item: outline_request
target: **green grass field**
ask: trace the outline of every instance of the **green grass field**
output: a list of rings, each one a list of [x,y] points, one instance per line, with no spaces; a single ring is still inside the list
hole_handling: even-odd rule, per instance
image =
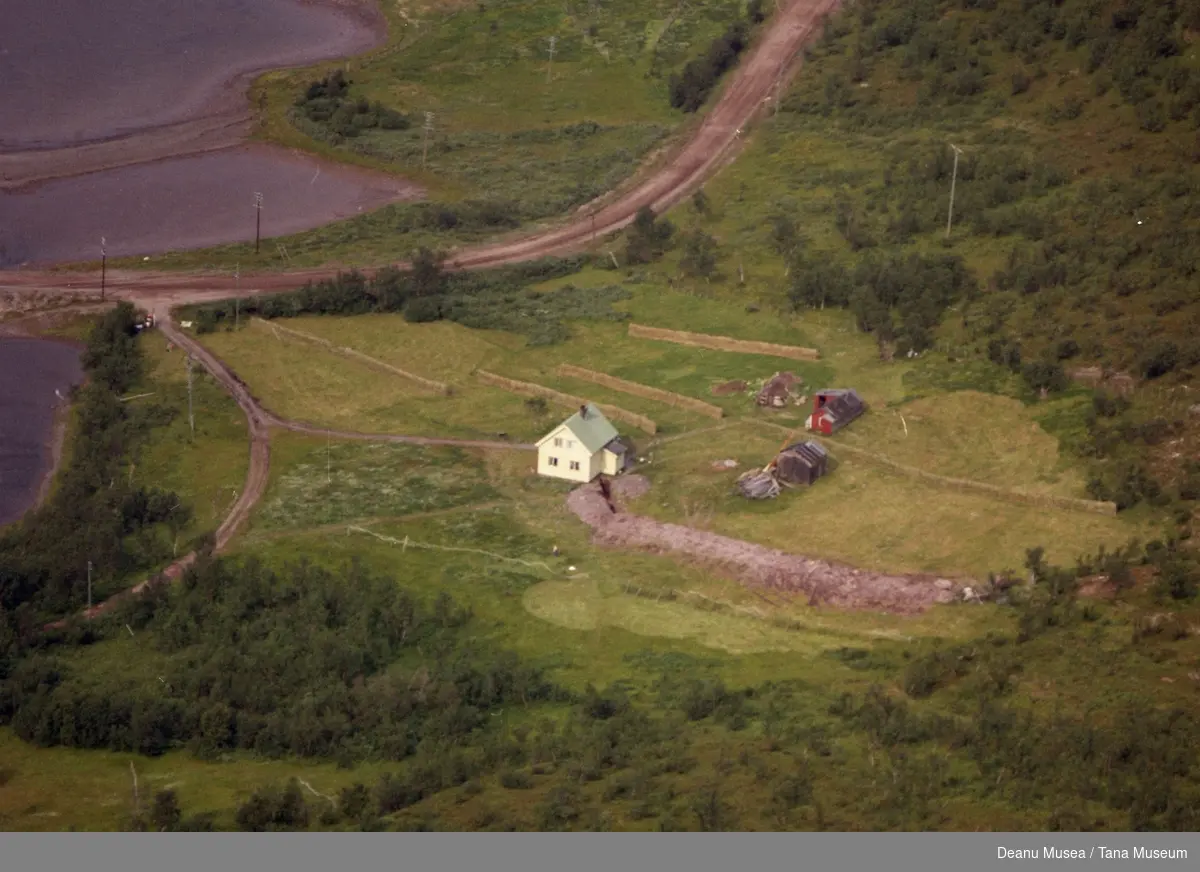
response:
[[[201,339],[235,368],[272,410],[342,428],[431,435],[485,434],[500,431],[532,441],[569,410],[533,414],[518,397],[477,384],[471,374],[476,368],[539,383],[646,414],[660,423],[659,438],[631,433],[641,452],[651,451],[652,493],[642,500],[645,511],[665,519],[712,525],[713,530],[790,550],[883,570],[955,573],[976,576],[1021,565],[1025,549],[1043,543],[1051,560],[1068,562],[1103,545],[1156,537],[1159,518],[1146,508],[1112,518],[1056,508],[1023,506],[914,479],[836,451],[839,442],[932,473],[1045,495],[1086,498],[1082,468],[1039,421],[1055,418],[1061,428],[1084,412],[1074,395],[1028,404],[986,390],[1004,390],[1002,369],[938,357],[882,363],[873,344],[839,311],[809,312],[790,318],[771,312],[746,313],[722,298],[697,300],[678,291],[652,290],[634,284],[631,299],[618,304],[637,322],[819,347],[823,359],[813,363],[713,351],[629,337],[625,323],[573,321],[568,342],[530,348],[521,337],[445,323],[409,324],[399,316],[291,318],[288,325],[420,375],[449,382],[459,393],[437,398],[412,388],[402,379],[289,338],[269,339],[270,324],[206,335]],[[832,440],[838,469],[816,487],[761,504],[737,497],[732,487],[738,471],[765,464],[789,436],[801,437],[806,409],[763,410],[753,404],[754,389],[775,372],[787,369],[805,378],[804,393],[825,385],[855,386],[865,398],[871,411]],[[719,404],[730,418],[720,423],[669,406],[556,375],[556,366],[564,361]],[[713,398],[711,387],[737,377],[751,383],[746,394]],[[713,463],[729,458],[740,461],[737,471],[715,469]],[[446,426],[469,418],[493,426]],[[574,279],[581,285],[605,277],[586,273]]]
[[[132,396],[147,393],[152,395],[129,402],[161,404],[173,410],[174,416],[166,426],[155,428],[131,471],[135,483],[172,490],[193,507],[193,522],[180,533],[179,548],[200,533],[215,531],[240,493],[249,463],[249,442],[244,415],[231,396],[197,364],[193,371],[193,410],[196,431],[193,437],[188,418],[187,374],[184,356],[177,351],[167,352],[164,341],[156,332],[145,334],[141,341],[146,360],[145,386],[132,391]]]

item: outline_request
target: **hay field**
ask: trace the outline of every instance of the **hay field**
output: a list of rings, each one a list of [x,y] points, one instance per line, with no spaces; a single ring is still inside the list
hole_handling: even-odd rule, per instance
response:
[[[989,571],[1021,567],[1026,549],[1043,545],[1049,561],[1072,563],[1076,556],[1138,537],[1145,541],[1156,525],[1140,512],[1111,517],[1073,511],[1010,504],[983,495],[941,487],[865,464],[832,448],[837,463],[828,476],[809,489],[788,489],[775,500],[756,502],[738,496],[733,486],[739,471],[765,464],[784,442],[774,430],[755,432],[744,426],[715,446],[705,437],[678,440],[658,447],[647,473],[654,483],[650,493],[631,504],[631,510],[674,522],[687,523],[785,550],[881,570],[983,576]],[[713,462],[727,458],[739,460],[737,470],[713,469]]]
[[[200,337],[202,342],[232,368],[266,407],[280,416],[341,430],[449,437],[491,439],[504,432],[515,441],[535,440],[558,419],[556,414],[529,409],[520,398],[475,384],[452,383],[452,396],[434,396],[404,378],[320,348],[299,339],[277,338],[249,328],[233,332],[218,332]]]
[[[1086,497],[1084,476],[1078,467],[1059,455],[1058,441],[1033,420],[1026,406],[1014,399],[973,391],[958,392],[914,400],[892,409],[874,409],[835,436],[835,442],[842,442],[933,473],[1041,493],[1080,498]]]

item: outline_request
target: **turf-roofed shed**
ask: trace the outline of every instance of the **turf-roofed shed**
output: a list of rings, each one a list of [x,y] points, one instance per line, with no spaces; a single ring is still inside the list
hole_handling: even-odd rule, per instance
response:
[[[792,445],[780,452],[775,462],[775,474],[779,480],[790,484],[811,485],[819,478],[826,474],[828,467],[828,456],[826,450],[819,443],[810,440]]]

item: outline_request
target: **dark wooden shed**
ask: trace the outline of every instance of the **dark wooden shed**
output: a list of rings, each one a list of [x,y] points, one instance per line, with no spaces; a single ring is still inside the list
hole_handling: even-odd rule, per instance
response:
[[[775,462],[775,475],[779,480],[790,484],[811,485],[819,478],[826,474],[828,467],[828,456],[823,446],[812,440],[792,445],[780,452]]]

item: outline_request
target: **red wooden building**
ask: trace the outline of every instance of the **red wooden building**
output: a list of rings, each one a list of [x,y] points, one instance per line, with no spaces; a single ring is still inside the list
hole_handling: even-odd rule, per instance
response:
[[[826,389],[815,392],[813,399],[813,411],[807,420],[807,428],[830,436],[866,411],[866,405],[854,389]]]

